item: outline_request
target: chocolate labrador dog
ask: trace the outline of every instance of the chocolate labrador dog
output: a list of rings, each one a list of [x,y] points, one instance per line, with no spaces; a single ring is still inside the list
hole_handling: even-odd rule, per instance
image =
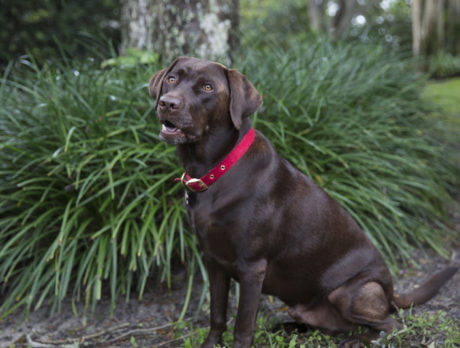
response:
[[[220,342],[222,333],[226,328],[226,312],[230,278],[240,282],[240,297],[234,333],[234,347],[251,347],[260,293],[276,295],[290,307],[289,313],[297,322],[320,328],[332,333],[367,326],[373,331],[391,331],[401,325],[390,316],[391,309],[424,303],[456,272],[455,266],[446,268],[410,294],[399,296],[393,293],[392,277],[381,255],[352,217],[323,190],[279,155],[268,140],[259,132],[253,129],[248,117],[262,105],[262,97],[243,74],[220,64],[195,58],[181,57],[152,77],[149,84],[150,95],[155,99],[157,115],[162,125],[160,136],[164,141],[177,146],[177,151],[185,172],[181,179],[185,187],[185,204],[190,224],[198,237],[209,276],[211,297],[211,329],[202,347],[212,347]],[[346,346],[354,346],[355,342],[348,342]]]

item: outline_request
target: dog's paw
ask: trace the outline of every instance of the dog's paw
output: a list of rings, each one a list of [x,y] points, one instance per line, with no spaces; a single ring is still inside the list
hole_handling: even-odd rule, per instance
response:
[[[338,346],[338,348],[362,348],[369,347],[369,344],[367,344],[364,342],[368,340],[362,340],[361,338],[351,337],[341,341]]]
[[[211,331],[208,335],[204,342],[200,347],[201,348],[209,348],[220,347],[222,334],[220,333],[216,333]]]

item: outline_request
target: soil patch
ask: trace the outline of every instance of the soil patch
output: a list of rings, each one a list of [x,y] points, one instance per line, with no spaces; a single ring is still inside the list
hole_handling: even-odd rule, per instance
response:
[[[111,314],[111,305],[108,299],[100,302],[92,313],[83,318],[84,308],[83,304],[74,304],[69,300],[65,300],[59,313],[50,316],[51,309],[46,306],[30,314],[28,321],[21,320],[18,316],[12,315],[0,323],[0,347],[115,347],[125,348],[132,347],[179,347],[183,345],[183,340],[193,331],[186,328],[174,330],[174,322],[179,318],[186,292],[185,272],[176,275],[172,289],[151,286],[142,300],[131,300],[127,302],[120,298],[117,302],[114,312]],[[453,245],[450,260],[446,260],[431,250],[415,250],[412,254],[412,265],[401,271],[395,283],[395,291],[399,293],[407,292],[420,284],[430,275],[450,264],[460,265],[460,245]],[[460,324],[460,271],[440,291],[436,296],[427,303],[413,309],[414,314],[426,313],[434,315],[441,310]],[[273,317],[277,323],[293,321],[286,313],[286,306],[280,301],[268,296],[262,296],[259,313]],[[196,316],[198,305],[202,290],[202,284],[195,283],[186,319],[195,319],[198,326],[208,326],[209,307],[205,304],[201,312]],[[456,206],[451,209],[455,229],[460,237],[460,196]],[[231,295],[229,315],[236,312],[236,297]],[[229,327],[235,325],[230,318]]]
[[[159,347],[179,347],[190,330],[174,330],[174,322],[179,316],[186,293],[185,280],[176,282],[177,287],[171,290],[158,288],[147,293],[142,300],[133,300],[126,302],[120,298],[112,316],[110,301],[100,301],[93,314],[89,314],[86,319],[75,315],[71,301],[64,301],[60,312],[50,318],[50,307],[45,307],[31,313],[28,321],[18,321],[18,317],[12,316],[0,323],[0,347]],[[416,250],[413,254],[413,263],[419,266],[412,266],[402,271],[399,278],[395,283],[396,292],[404,293],[421,283],[430,274],[434,273],[449,264],[460,265],[460,247],[452,250],[452,260],[445,260],[433,251]],[[440,309],[460,323],[460,272],[458,272],[445,287],[429,302],[413,309],[414,314],[427,313],[435,315]],[[285,305],[279,301],[267,296],[262,296],[260,312],[273,318],[279,323],[293,320],[287,315]],[[186,317],[191,319],[196,312],[201,292],[202,285],[196,284],[191,299],[191,303]],[[197,325],[208,326],[208,315],[206,306],[199,315]],[[234,295],[231,299],[231,313],[235,313],[236,303]],[[79,314],[84,312],[83,304],[77,304],[75,308]],[[234,326],[231,321],[228,326]],[[174,337],[179,333],[179,337]]]

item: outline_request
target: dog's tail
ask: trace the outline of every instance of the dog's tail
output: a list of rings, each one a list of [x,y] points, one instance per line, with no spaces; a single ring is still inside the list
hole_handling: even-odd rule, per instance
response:
[[[453,266],[448,266],[441,271],[437,273],[430,278],[417,288],[408,293],[404,294],[394,294],[392,303],[395,308],[393,309],[402,308],[410,308],[408,307],[419,305],[424,303],[433,297],[444,284],[455,274],[459,267]]]

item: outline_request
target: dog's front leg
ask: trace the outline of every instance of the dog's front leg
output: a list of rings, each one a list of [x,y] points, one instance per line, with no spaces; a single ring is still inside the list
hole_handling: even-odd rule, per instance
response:
[[[221,343],[221,337],[226,328],[226,319],[228,296],[230,277],[221,269],[219,265],[211,261],[207,261],[206,266],[208,273],[210,285],[211,305],[211,329],[205,341],[201,346],[201,348],[211,348]]]
[[[265,275],[266,267],[267,263],[266,260],[261,260],[257,262],[245,265],[241,270],[239,279],[240,283],[240,297],[235,327],[234,342],[234,348],[250,348],[253,339],[255,323],[256,319],[260,296]]]

